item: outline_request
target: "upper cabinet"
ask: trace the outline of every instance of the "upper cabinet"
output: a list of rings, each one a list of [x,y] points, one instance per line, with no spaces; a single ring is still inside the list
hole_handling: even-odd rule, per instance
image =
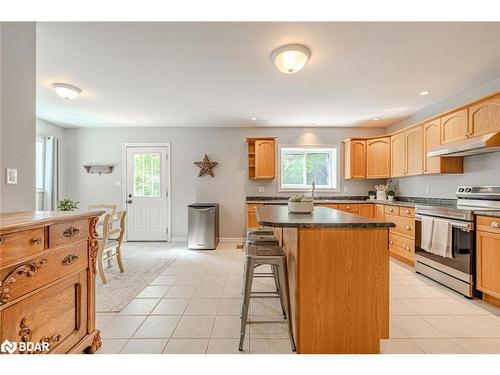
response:
[[[492,98],[486,99],[470,107],[469,108],[469,132],[471,136],[478,136],[494,132],[500,131],[500,94]]]
[[[366,178],[366,140],[350,139],[344,140],[344,169],[345,179],[362,179]]]
[[[441,119],[437,118],[423,124],[423,173],[426,174],[449,173],[463,173],[463,157],[427,157],[427,152],[435,147],[440,145],[441,131]]]
[[[275,177],[276,142],[275,138],[247,138],[248,148],[248,175],[249,179],[274,179]]]
[[[441,144],[445,144],[447,143],[454,142],[468,138],[469,134],[468,116],[468,112],[467,108],[466,108],[451,113],[442,117],[441,118]]]
[[[405,139],[406,147],[406,175],[410,176],[413,175],[418,175],[422,174],[423,168],[423,146],[422,125],[418,125],[408,129],[406,129],[405,133],[406,141]]]
[[[383,137],[381,138],[370,139],[366,141],[366,178],[371,179],[389,178],[391,174],[390,151],[390,137]]]
[[[406,140],[405,131],[402,131],[391,136],[391,173],[391,177],[400,177],[406,175]]]

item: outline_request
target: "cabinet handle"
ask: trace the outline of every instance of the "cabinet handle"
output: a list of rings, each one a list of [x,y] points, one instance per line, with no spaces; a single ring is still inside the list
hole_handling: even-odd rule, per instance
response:
[[[389,242],[390,245],[393,245],[393,241],[391,239]]]
[[[77,228],[72,226],[70,226],[63,232],[63,236],[68,237],[72,237],[78,234],[81,231]]]
[[[391,208],[389,208],[389,212],[393,212],[393,209]]]
[[[3,244],[5,241],[5,237],[4,236],[0,236],[0,244]]]
[[[41,238],[35,238],[31,240],[32,244],[40,244],[42,242]]]
[[[410,214],[410,210],[408,209],[407,208],[405,212],[407,213],[405,214]]]
[[[346,209],[350,209],[351,207],[350,206],[346,206]]]
[[[490,225],[491,227],[496,228],[500,228],[500,222],[494,221],[492,221]]]
[[[62,263],[65,265],[69,265],[73,263],[79,259],[77,255],[73,254],[69,254],[63,259]]]
[[[411,230],[411,227],[408,225],[406,225],[405,228],[407,230]]]
[[[410,250],[409,246],[405,246],[405,250],[409,251]]]

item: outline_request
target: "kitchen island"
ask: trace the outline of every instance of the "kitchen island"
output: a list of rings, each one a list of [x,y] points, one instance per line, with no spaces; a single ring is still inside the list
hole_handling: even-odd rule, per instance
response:
[[[388,338],[389,330],[389,255],[388,244],[389,230],[394,224],[378,220],[371,219],[325,207],[316,207],[312,214],[290,214],[286,206],[265,206],[257,209],[257,219],[260,225],[273,227],[287,255],[288,273],[294,335],[298,353],[322,353],[326,354],[361,353],[380,353],[380,339]]]

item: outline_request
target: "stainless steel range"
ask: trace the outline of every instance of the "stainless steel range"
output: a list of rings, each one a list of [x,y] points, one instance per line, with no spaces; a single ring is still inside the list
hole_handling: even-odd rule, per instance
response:
[[[477,293],[475,289],[475,231],[474,212],[482,210],[500,210],[500,186],[459,186],[457,190],[457,206],[434,206],[416,205],[415,255],[416,259],[415,268],[416,272],[424,275],[462,294],[470,299]],[[422,235],[422,220],[426,217],[444,219],[448,220],[451,228],[451,256],[445,257],[421,249]]]

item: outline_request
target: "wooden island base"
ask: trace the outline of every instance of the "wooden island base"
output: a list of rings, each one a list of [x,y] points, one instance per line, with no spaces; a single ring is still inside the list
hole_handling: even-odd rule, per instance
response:
[[[287,254],[294,332],[298,353],[323,354],[364,353],[380,353],[380,339],[389,338],[389,267],[388,228],[274,228]]]

